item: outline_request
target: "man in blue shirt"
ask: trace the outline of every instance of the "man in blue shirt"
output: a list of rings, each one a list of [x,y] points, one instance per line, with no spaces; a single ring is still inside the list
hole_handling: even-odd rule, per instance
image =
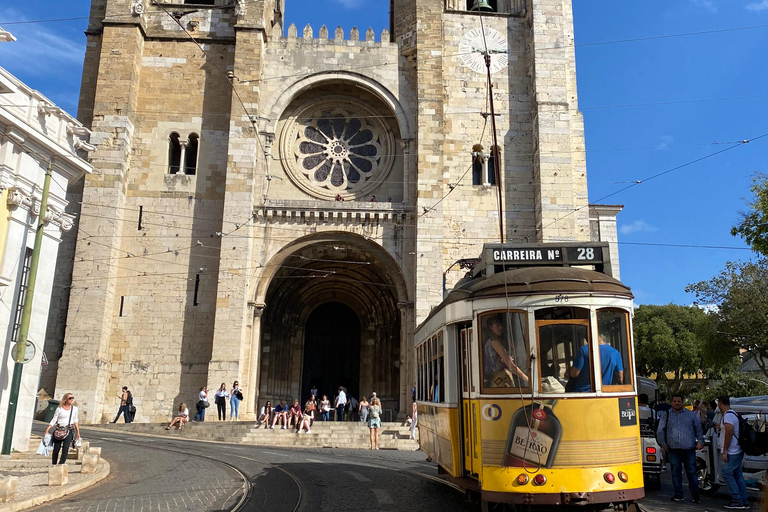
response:
[[[683,502],[682,468],[685,467],[693,503],[699,503],[699,486],[696,471],[696,456],[695,451],[703,447],[703,435],[700,419],[691,411],[684,408],[682,396],[677,394],[672,397],[672,407],[668,412],[660,414],[657,436],[658,440],[670,463],[674,493],[671,501],[678,502]]]
[[[599,335],[599,351],[601,370],[601,381],[603,386],[623,383],[623,365],[620,353],[608,343],[608,338],[604,332]],[[575,386],[573,390],[579,392],[588,392],[593,391],[590,377],[591,373],[591,367],[589,353],[589,346],[585,344],[579,348],[574,357],[573,365],[570,370],[570,374],[571,378],[575,379]],[[618,373],[618,382],[614,382],[614,375]]]

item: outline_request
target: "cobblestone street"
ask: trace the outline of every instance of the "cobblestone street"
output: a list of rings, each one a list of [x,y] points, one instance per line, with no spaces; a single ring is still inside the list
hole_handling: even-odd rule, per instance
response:
[[[345,512],[402,510],[405,502],[409,511],[456,511],[479,512],[480,508],[476,503],[467,502],[463,493],[440,479],[434,464],[426,462],[424,453],[392,450],[376,451],[313,448],[301,449],[220,444],[84,430],[84,434],[94,446],[100,446],[112,466],[112,475],[101,485],[36,509],[47,512],[103,511],[108,512],[139,511],[208,511],[231,510],[246,497],[242,510],[287,512],[301,509],[325,512]],[[664,472],[660,491],[650,491],[640,505],[646,512],[721,511],[730,498],[723,487],[713,495],[702,495],[702,504],[670,502],[672,493],[669,472]],[[750,493],[753,503],[757,503],[757,493]]]

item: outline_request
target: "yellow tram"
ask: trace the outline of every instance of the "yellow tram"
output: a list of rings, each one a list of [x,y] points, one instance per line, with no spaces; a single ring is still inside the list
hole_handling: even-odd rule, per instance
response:
[[[631,322],[633,297],[628,287],[610,276],[611,268],[607,244],[531,244],[516,248],[498,244],[486,244],[479,262],[415,331],[418,424],[421,447],[447,475],[470,492],[479,492],[483,504],[507,504],[519,509],[526,506],[579,505],[600,510],[611,505],[618,510],[633,509],[644,495]]]

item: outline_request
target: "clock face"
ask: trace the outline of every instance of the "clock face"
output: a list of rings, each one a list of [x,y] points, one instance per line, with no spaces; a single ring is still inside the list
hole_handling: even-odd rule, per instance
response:
[[[460,41],[459,50],[460,55],[465,65],[476,72],[485,74],[487,71],[484,55],[486,45],[491,58],[491,62],[490,67],[491,73],[495,73],[506,67],[508,60],[508,43],[506,37],[496,30],[485,26],[484,31],[480,28],[472,29],[464,35]]]

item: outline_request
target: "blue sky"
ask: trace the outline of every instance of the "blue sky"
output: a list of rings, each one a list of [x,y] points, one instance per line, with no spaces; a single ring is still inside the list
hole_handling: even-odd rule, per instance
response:
[[[632,287],[639,303],[692,303],[693,297],[684,293],[686,284],[710,278],[729,260],[749,258],[752,253],[728,233],[749,195],[750,178],[757,172],[768,172],[768,137],[668,173],[606,198],[630,184],[730,147],[731,143],[768,133],[768,0],[650,0],[646,1],[576,0],[574,4],[580,105],[585,118],[590,201],[626,205],[619,217],[622,280]],[[18,37],[17,43],[0,43],[0,65],[68,110],[75,113],[85,44],[86,19],[55,23],[10,24],[14,21],[88,17],[89,1],[33,0],[0,6],[0,25]],[[301,28],[308,22],[317,30],[325,23],[331,31],[340,24],[347,34],[354,24],[363,32],[371,25],[378,35],[388,24],[388,0],[286,0],[287,19]],[[743,250],[673,247],[669,244],[732,247]],[[659,36],[699,33],[674,37]]]

